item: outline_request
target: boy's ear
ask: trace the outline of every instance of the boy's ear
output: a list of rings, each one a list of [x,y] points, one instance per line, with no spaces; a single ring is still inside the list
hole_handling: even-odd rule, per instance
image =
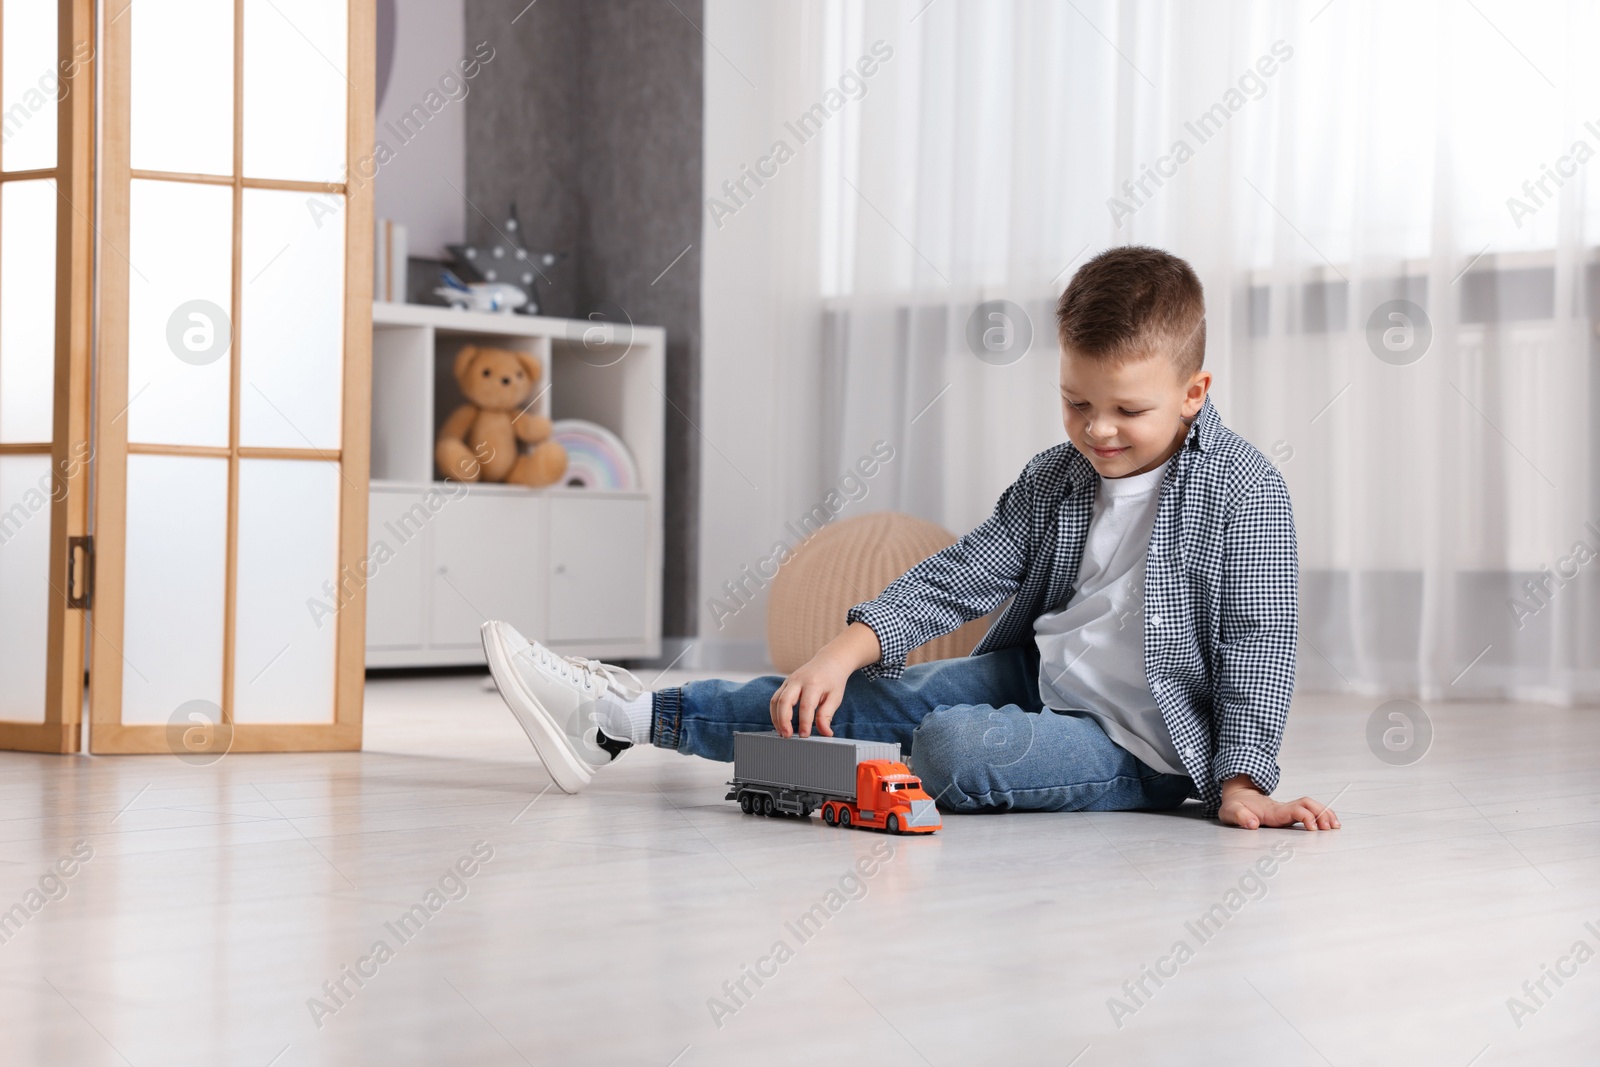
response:
[[[464,377],[472,360],[478,354],[478,348],[474,345],[469,344],[463,346],[456,355],[453,366],[453,373],[458,382]]]
[[[1192,418],[1197,416],[1203,405],[1211,384],[1212,376],[1208,370],[1200,370],[1192,377],[1186,391],[1185,399],[1182,410],[1184,418]]]

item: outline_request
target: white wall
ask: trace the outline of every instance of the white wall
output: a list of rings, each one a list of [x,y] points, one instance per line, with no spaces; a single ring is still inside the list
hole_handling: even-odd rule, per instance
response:
[[[394,63],[385,95],[377,114],[376,139],[395,151],[394,157],[380,166],[375,179],[375,215],[406,225],[409,255],[446,257],[445,244],[464,241],[467,205],[451,185],[465,193],[465,111],[476,88],[469,80],[466,96],[453,101],[440,92],[446,102],[409,141],[405,141],[389,126],[437,90],[440,77],[447,73],[459,73],[458,63],[471,52],[464,40],[464,0],[398,0]]]

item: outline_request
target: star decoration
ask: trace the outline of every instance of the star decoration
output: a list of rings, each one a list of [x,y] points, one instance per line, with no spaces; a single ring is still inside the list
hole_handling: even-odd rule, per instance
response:
[[[511,203],[505,221],[498,231],[494,242],[486,246],[474,245],[448,245],[458,271],[470,282],[502,283],[520,287],[528,296],[528,302],[520,309],[521,313],[536,315],[541,311],[536,287],[540,281],[549,282],[548,270],[567,257],[565,253],[529,250],[524,242],[515,204]]]

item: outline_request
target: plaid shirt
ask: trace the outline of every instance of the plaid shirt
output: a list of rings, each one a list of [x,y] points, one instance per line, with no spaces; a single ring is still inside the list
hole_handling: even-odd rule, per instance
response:
[[[1278,785],[1277,755],[1294,685],[1298,618],[1298,559],[1291,503],[1283,477],[1255,447],[1226,427],[1208,396],[1164,479],[1145,566],[1145,677],[1208,817],[1220,808],[1220,782],[1244,772],[1267,794]],[[1035,640],[1033,620],[1071,598],[1088,531],[1099,477],[1087,458],[1068,442],[1038,453],[1000,498],[991,517],[951,546],[916,565],[874,599],[851,607],[847,619],[867,623],[878,635],[883,657],[865,671],[870,676],[899,677],[910,650],[1014,599],[972,652],[977,655]]]

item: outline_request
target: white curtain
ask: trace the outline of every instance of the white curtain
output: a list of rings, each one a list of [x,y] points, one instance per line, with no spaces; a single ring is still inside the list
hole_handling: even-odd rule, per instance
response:
[[[912,512],[959,532],[979,522],[1028,455],[1061,439],[1052,305],[1077,265],[1111,244],[1151,243],[1187,258],[1202,276],[1208,298],[1208,361],[1222,418],[1280,465],[1294,496],[1302,562],[1301,688],[1415,695],[1425,699],[1504,697],[1566,703],[1600,700],[1600,500],[1595,250],[1600,229],[1600,75],[1587,47],[1600,37],[1600,12],[1587,3],[1173,3],[837,1],[765,7],[769,34],[803,59],[763,75],[795,80],[774,92],[791,120],[814,100],[816,125],[773,128],[804,157],[782,195],[785,240],[804,249],[785,264],[786,298],[810,323],[775,335],[777,362],[813,370],[819,420],[789,451],[802,499],[882,438],[898,449],[867,506]],[[1033,346],[1016,362],[977,359],[967,340],[974,307],[1001,298],[1024,308]]]

